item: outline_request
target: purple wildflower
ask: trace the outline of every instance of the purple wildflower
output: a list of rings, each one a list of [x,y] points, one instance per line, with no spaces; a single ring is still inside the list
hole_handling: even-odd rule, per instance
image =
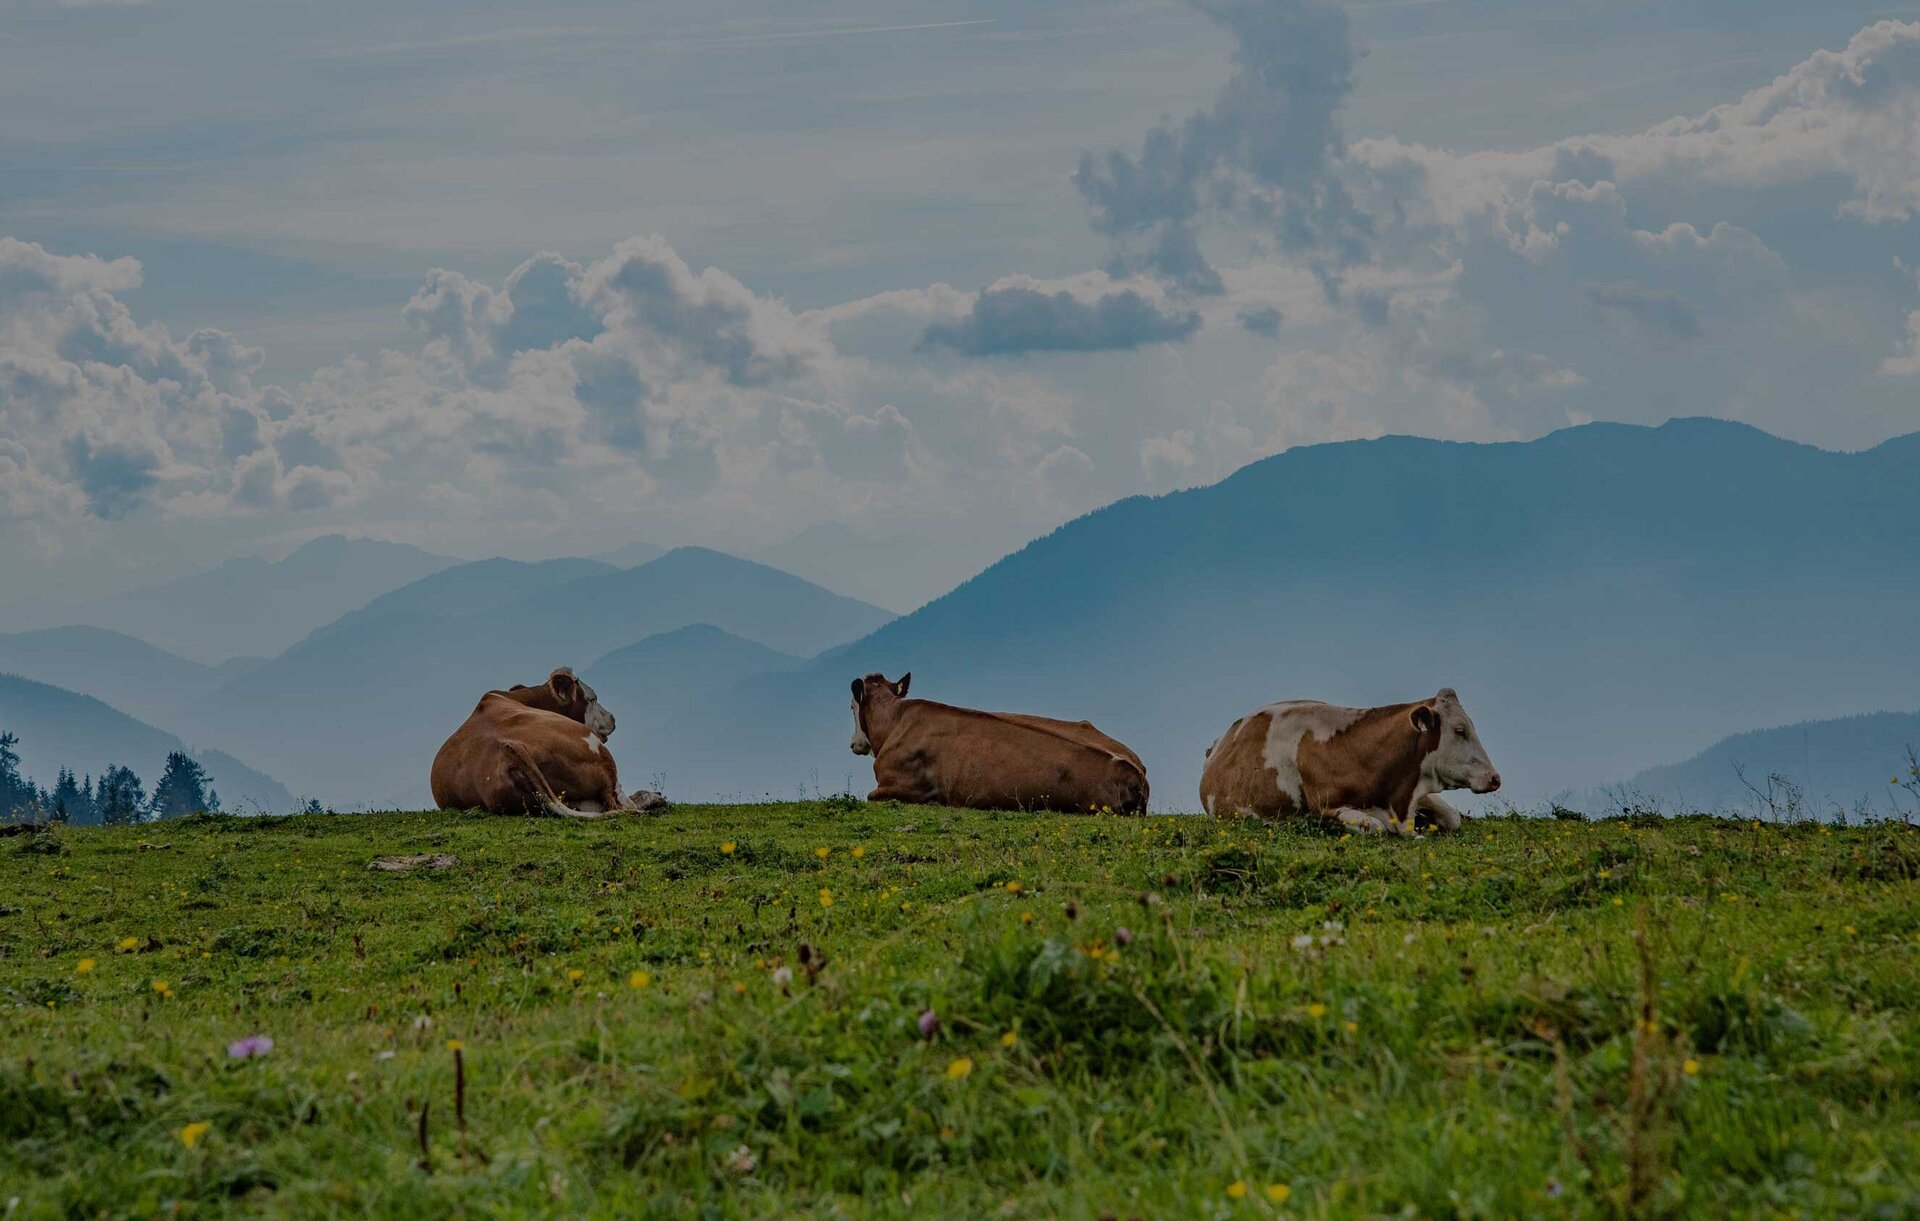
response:
[[[1130,945],[1133,939],[1133,935],[1129,929],[1125,927],[1120,927],[1115,930],[1114,939],[1117,945],[1124,946]]]
[[[934,1010],[930,1008],[919,1015],[918,1022],[918,1029],[923,1038],[931,1039],[939,1031],[940,1025],[939,1017]]]
[[[274,1041],[270,1036],[255,1034],[229,1044],[227,1049],[230,1060],[242,1060],[265,1055],[274,1049]]]

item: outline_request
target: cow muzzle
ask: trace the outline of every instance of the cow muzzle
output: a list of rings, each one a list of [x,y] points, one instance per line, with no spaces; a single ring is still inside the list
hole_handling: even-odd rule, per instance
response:
[[[1481,795],[1493,793],[1500,789],[1502,781],[1500,775],[1496,772],[1482,778],[1469,787],[1472,792]]]

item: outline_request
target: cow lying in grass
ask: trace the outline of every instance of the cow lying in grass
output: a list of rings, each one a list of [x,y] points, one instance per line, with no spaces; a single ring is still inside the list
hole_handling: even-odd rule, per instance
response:
[[[1236,721],[1208,750],[1200,790],[1203,808],[1212,815],[1278,817],[1309,813],[1332,818],[1357,831],[1413,834],[1417,818],[1449,831],[1459,828],[1462,815],[1437,795],[1448,789],[1467,788],[1476,793],[1492,793],[1502,782],[1454,690],[1444,689],[1422,702],[1363,709],[1339,707],[1315,701],[1292,701],[1272,704]]]
[[[1085,721],[1069,722],[1029,715],[987,712],[906,698],[911,674],[892,684],[876,673],[852,681],[853,753],[872,756],[877,785],[868,798],[989,809],[1145,812],[1149,793],[1145,770],[1137,754]]]
[[[495,814],[542,814],[578,818],[596,818],[623,810],[646,811],[668,804],[656,793],[622,796],[614,760],[604,744],[615,728],[614,716],[601,706],[593,690],[562,666],[543,685],[491,691],[483,696],[465,723],[442,745],[433,762],[430,781],[433,798],[442,809],[483,809]]]

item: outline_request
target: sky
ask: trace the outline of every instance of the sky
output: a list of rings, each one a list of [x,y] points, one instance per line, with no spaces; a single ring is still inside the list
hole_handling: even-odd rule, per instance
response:
[[[683,2],[649,4],[0,0],[0,563],[17,595],[78,599],[335,531],[405,541],[455,556],[589,554],[635,540],[752,550],[830,521],[885,541],[909,606],[1040,533],[1120,497],[1203,484],[1289,446],[1401,432],[1463,440],[1526,439],[1580,422],[1720,415],[1828,449],[1860,449],[1920,425],[1920,4],[1735,0],[1199,0]]]

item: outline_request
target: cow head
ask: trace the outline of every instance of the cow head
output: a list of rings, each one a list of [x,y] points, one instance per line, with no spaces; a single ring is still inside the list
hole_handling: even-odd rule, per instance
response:
[[[857,755],[873,754],[878,748],[874,739],[876,735],[883,737],[891,727],[892,714],[899,701],[906,697],[912,674],[906,672],[898,682],[890,682],[877,672],[851,681],[853,730],[850,748]]]
[[[516,686],[509,691],[525,705],[559,713],[581,723],[590,731],[605,739],[613,735],[616,725],[614,716],[600,704],[593,689],[575,676],[570,667],[560,667],[552,672],[546,684],[535,688]]]
[[[1414,727],[1421,733],[1426,752],[1422,766],[1424,772],[1444,789],[1466,788],[1479,795],[1499,790],[1501,779],[1478,736],[1476,729],[1454,690],[1446,687],[1430,700],[1413,706],[1410,714]]]

